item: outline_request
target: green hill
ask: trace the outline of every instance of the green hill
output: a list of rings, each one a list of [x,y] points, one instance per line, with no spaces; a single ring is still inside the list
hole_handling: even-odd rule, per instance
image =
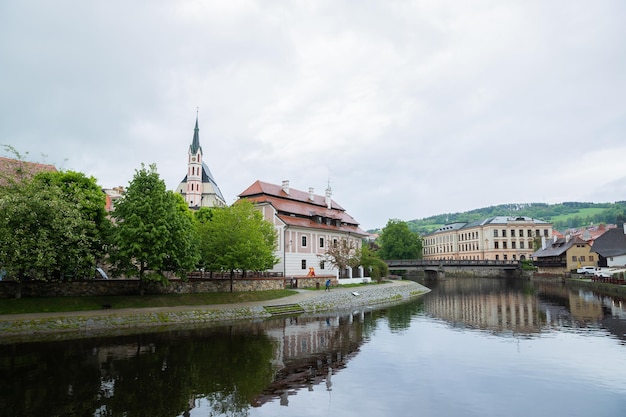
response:
[[[457,222],[469,222],[496,216],[526,216],[552,223],[556,229],[561,231],[571,228],[577,228],[595,224],[621,224],[626,222],[626,200],[613,203],[567,202],[557,204],[531,203],[498,205],[482,208],[460,213],[446,213],[426,218],[407,221],[410,229],[422,235],[433,231],[445,224]]]

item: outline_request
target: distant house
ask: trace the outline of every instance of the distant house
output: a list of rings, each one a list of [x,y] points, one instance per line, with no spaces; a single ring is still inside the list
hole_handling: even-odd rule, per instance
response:
[[[106,199],[105,208],[106,212],[110,212],[114,210],[115,203],[122,198],[125,193],[124,187],[120,186],[109,189],[101,189],[105,194]]]
[[[349,279],[357,276],[351,270],[339,271],[324,260],[323,256],[331,245],[337,245],[343,239],[353,244],[355,248],[360,248],[363,240],[368,234],[359,227],[359,223],[331,198],[331,189],[327,188],[325,196],[316,195],[311,187],[307,193],[291,188],[288,181],[283,181],[282,185],[276,185],[260,181],[256,181],[238,196],[239,198],[249,200],[262,212],[265,219],[274,225],[278,233],[278,240],[275,255],[280,261],[271,272],[280,273],[286,277],[307,275],[311,266],[319,276],[331,274]],[[359,271],[362,277],[362,267]]]
[[[212,174],[204,160],[202,148],[200,145],[199,137],[198,118],[196,120],[193,139],[188,151],[188,164],[187,173],[177,188],[177,192],[182,195],[190,208],[195,209],[202,207],[223,207],[227,205],[223,196]]]
[[[565,238],[558,238],[556,237],[552,240],[542,239],[542,248],[532,254],[533,263],[538,269],[538,273],[557,274],[563,274],[584,266],[597,266],[597,257],[592,251],[589,243],[578,237],[571,237],[567,234]]]
[[[593,245],[593,251],[599,255],[599,261],[598,266],[606,267],[621,266],[626,266],[626,223],[624,226],[608,230],[596,239]]]
[[[0,185],[6,185],[11,181],[19,182],[23,180],[32,178],[35,175],[40,172],[57,172],[57,169],[53,165],[30,162],[2,157],[0,157]]]

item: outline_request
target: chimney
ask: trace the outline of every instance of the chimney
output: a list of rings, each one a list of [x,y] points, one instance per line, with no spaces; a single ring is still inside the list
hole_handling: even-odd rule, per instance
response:
[[[558,237],[557,235],[553,235],[553,243],[556,243],[558,238]]]
[[[546,240],[545,236],[542,236],[541,239],[542,246],[542,250],[545,250],[547,246],[546,244]]]
[[[331,197],[332,193],[330,187],[326,189],[326,191],[325,200],[327,208],[330,209],[332,208],[332,202]]]
[[[568,233],[569,234],[566,234],[565,238],[565,242],[568,243],[571,237],[572,236]]]
[[[314,201],[314,189],[313,187],[309,187],[309,199],[310,201]]]
[[[289,180],[283,180],[282,183],[282,189],[288,196],[290,191],[289,186]]]

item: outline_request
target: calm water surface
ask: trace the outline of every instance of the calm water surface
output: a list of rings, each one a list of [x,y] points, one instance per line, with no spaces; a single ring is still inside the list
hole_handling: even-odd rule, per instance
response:
[[[426,283],[433,291],[417,301],[381,310],[360,310],[321,317],[302,317],[214,328],[180,330],[129,336],[40,343],[0,344],[0,416],[442,416],[626,416],[626,302],[562,284],[544,284],[496,279],[449,279]]]

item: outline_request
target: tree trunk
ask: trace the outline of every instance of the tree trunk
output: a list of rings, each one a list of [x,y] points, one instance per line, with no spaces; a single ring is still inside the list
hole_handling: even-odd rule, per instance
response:
[[[140,267],[139,278],[139,295],[142,296],[144,295],[144,287],[143,283],[144,271],[144,264],[142,263]]]

